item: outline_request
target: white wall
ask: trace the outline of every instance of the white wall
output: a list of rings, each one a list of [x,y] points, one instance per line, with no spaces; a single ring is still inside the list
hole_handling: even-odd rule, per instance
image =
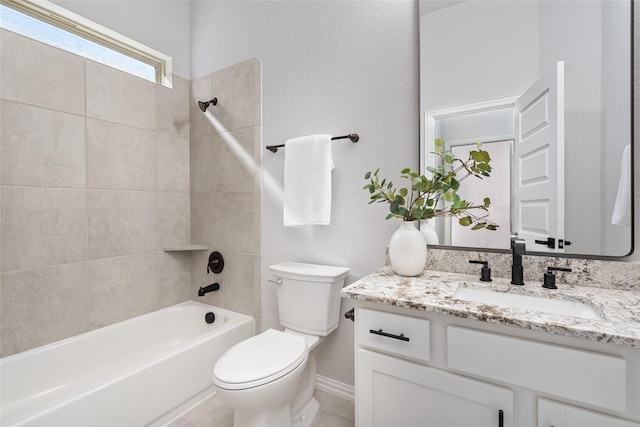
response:
[[[189,79],[190,75],[189,22],[189,12],[190,2],[186,0],[143,1],[139,0],[93,0],[89,1],[67,0],[51,0],[55,3],[82,16],[172,57],[173,61],[173,74]]]
[[[331,225],[304,229],[285,228],[282,224],[282,201],[277,188],[282,188],[284,149],[276,154],[263,150],[262,249],[263,326],[279,328],[275,290],[265,281],[270,278],[268,265],[289,260],[351,267],[348,284],[383,266],[385,248],[398,223],[385,221],[386,209],[383,205],[369,206],[367,193],[363,190],[365,172],[380,167],[383,175],[398,178],[403,167],[418,168],[418,54],[417,3],[408,1],[290,2],[218,2],[196,1],[191,4],[192,77],[197,77],[254,56],[261,60],[263,75],[263,145],[283,143],[288,138],[315,133],[338,135],[357,132],[361,142],[336,141],[332,144],[335,167],[333,174],[333,204]],[[318,349],[318,370],[320,374],[348,384],[353,384],[353,323],[341,317],[340,327]],[[351,308],[350,300],[343,300],[342,313]]]

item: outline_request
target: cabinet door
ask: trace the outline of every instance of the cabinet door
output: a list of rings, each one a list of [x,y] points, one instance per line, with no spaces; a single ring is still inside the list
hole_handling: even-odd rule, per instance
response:
[[[538,399],[538,427],[640,427],[640,424],[612,417],[551,401],[543,399]]]
[[[513,427],[513,394],[511,390],[467,378],[367,350],[359,349],[357,357],[356,390],[356,422],[359,427],[487,427]]]

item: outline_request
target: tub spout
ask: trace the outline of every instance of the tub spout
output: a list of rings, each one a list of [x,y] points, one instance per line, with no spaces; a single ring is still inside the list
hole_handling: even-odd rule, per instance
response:
[[[220,287],[219,283],[214,283],[212,284],[204,287],[200,287],[199,291],[198,292],[198,296],[203,296],[207,293],[215,291],[219,291]]]

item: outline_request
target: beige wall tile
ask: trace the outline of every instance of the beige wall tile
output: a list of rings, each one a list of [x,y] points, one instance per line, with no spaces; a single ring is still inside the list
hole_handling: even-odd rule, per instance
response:
[[[7,273],[2,273],[2,290],[0,294],[0,310],[2,349],[2,357],[23,351],[86,332],[88,328],[87,263],[81,262]]]
[[[160,248],[164,247],[185,244],[190,242],[190,202],[189,193],[170,193],[158,192],[158,221]]]
[[[260,191],[254,191],[253,194],[254,214],[253,219],[253,225],[252,229],[254,240],[254,254],[261,254],[261,227],[262,205],[262,196]]]
[[[189,120],[190,114],[190,100],[189,81],[174,75],[173,78],[173,88],[171,89],[160,85],[156,85],[157,101],[157,129],[164,132],[177,136],[188,138],[190,133],[190,124]]]
[[[219,292],[215,292],[209,293],[202,297],[198,297],[198,289],[220,280],[217,278],[221,275],[207,272],[208,259],[211,252],[218,250],[218,248],[213,248],[208,251],[196,251],[191,253],[192,264],[191,265],[191,277],[192,285],[190,291],[190,299],[207,304],[222,307]],[[227,267],[226,252],[222,254],[225,259],[225,270]]]
[[[198,107],[197,102],[201,101],[205,102],[210,100],[216,95],[212,95],[211,88],[211,80],[207,77],[203,77],[191,82],[190,122],[190,134],[191,138],[195,138],[216,133],[211,123],[203,112]],[[209,110],[216,112],[217,106],[209,107]]]
[[[0,54],[0,137],[0,210],[0,320],[2,324],[1,355],[7,355],[103,326],[197,297],[191,294],[191,253],[158,253],[160,242],[189,243],[190,219],[190,81],[176,77],[172,90],[2,30],[2,50]],[[214,133],[210,123],[201,115],[206,132]],[[207,215],[211,214],[211,197],[209,193],[206,198]]]
[[[254,305],[252,317],[253,316],[259,319],[262,317],[262,311],[261,296],[262,292],[261,285],[261,255],[255,255],[252,257],[253,261],[253,289],[254,295],[253,297]]]
[[[88,190],[88,233],[89,259],[94,259],[156,251],[158,247],[157,206],[157,198],[155,192],[135,192]]]
[[[158,309],[158,252],[140,254],[89,261],[88,265],[89,313],[89,329],[91,330],[138,316]]]
[[[214,111],[215,116],[227,130],[235,130],[248,127],[261,125],[260,74],[260,62],[254,58],[216,72],[211,75],[211,86],[212,94],[218,98],[218,104]]]
[[[156,132],[136,128],[87,118],[87,174],[88,188],[95,189],[140,190],[154,191],[157,187],[157,165]]]
[[[165,134],[157,133],[157,156],[158,160],[157,171],[158,191],[168,191],[189,192],[190,174],[190,168],[189,164],[190,158],[190,145],[188,139]]]
[[[192,255],[192,293],[200,287],[219,280],[221,291],[205,295],[200,301],[251,315],[260,320],[261,312],[260,216],[261,208],[261,170],[262,146],[261,135],[260,64],[257,59],[252,59],[201,78],[192,82],[191,133],[191,241],[209,245],[212,249],[222,252],[225,257],[225,271],[217,277],[205,274],[208,254],[200,253]],[[212,109],[214,120],[219,124],[207,123],[207,115],[202,114],[194,104],[198,99],[206,100],[207,96],[218,98],[218,105]]]
[[[2,185],[81,188],[86,187],[85,154],[85,133],[84,118],[79,116],[2,100],[0,118],[0,136],[2,167]]]
[[[220,144],[219,138],[215,135],[202,136],[204,137],[192,138],[190,146],[190,186],[192,192],[199,192],[216,191],[218,187],[218,180],[219,174],[217,170],[221,165],[216,149]]]
[[[2,46],[0,50],[0,97],[6,99],[65,112],[82,115],[85,110],[84,85],[85,79],[84,58],[5,30],[1,30]]]
[[[192,193],[190,195],[190,200],[191,212],[190,216],[191,222],[191,243],[195,243],[209,245],[213,244],[213,224],[214,220],[213,215],[213,202],[212,193]]]
[[[156,84],[132,75],[92,61],[86,60],[86,115],[89,117],[137,127],[150,130],[156,130]]]
[[[234,311],[250,315],[254,315],[255,310],[254,261],[254,255],[227,251],[221,251],[225,260],[225,268],[220,274],[210,274],[202,279],[201,283],[194,290],[196,293],[199,286],[204,286],[216,282],[220,283],[220,290],[207,294],[203,297],[198,298],[198,301],[205,303],[222,307]],[[205,267],[207,262],[203,260],[204,264]]]
[[[38,188],[24,187],[2,187],[1,247],[2,265],[3,272],[81,261],[87,260],[87,199],[86,190]]]
[[[183,302],[197,299],[197,293],[191,293],[191,254],[187,252],[159,252],[158,279],[158,287],[157,291],[159,300],[159,309]]]
[[[213,203],[213,210],[212,214],[213,222],[212,232],[213,238],[210,244],[221,249],[218,250],[252,253],[257,253],[259,250],[259,240],[256,235],[255,230],[255,214],[256,216],[255,196],[253,191],[247,192],[217,193],[212,193]]]
[[[215,168],[210,163],[208,167],[215,176],[214,181],[217,185],[216,191],[249,191],[255,189],[257,184],[259,185],[261,173],[261,157],[256,155],[256,145],[260,145],[259,140],[259,127],[251,127],[235,131],[218,134],[212,136],[211,146],[215,149]]]

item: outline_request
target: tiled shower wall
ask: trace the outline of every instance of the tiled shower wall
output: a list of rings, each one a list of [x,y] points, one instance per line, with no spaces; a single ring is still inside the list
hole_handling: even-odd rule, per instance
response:
[[[5,356],[123,320],[192,298],[191,285],[191,254],[163,252],[161,247],[190,242],[189,148],[189,81],[174,78],[174,89],[169,89],[18,35],[2,30],[0,68],[1,240],[0,267],[1,355]]]
[[[207,274],[208,251],[194,253],[192,268],[192,294],[196,295],[199,287],[215,282],[221,283],[220,291],[195,299],[210,304],[254,316],[259,326],[261,315],[260,279],[261,149],[261,63],[254,58],[192,81],[191,138],[191,243],[205,244],[213,250],[221,252],[225,260],[225,268],[221,274]],[[214,97],[218,99],[217,106],[209,107],[207,115],[197,109],[196,100],[208,101]]]

